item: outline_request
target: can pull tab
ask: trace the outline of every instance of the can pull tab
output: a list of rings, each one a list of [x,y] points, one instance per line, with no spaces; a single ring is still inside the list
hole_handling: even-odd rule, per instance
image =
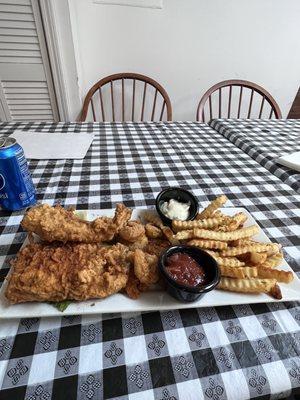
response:
[[[2,147],[6,147],[5,146],[7,140],[7,137],[0,137],[0,148]]]

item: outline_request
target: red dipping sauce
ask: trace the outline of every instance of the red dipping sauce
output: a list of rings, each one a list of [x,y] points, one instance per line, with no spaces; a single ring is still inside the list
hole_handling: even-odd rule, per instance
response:
[[[203,267],[198,264],[194,259],[187,254],[178,252],[174,254],[167,258],[166,263],[165,269],[169,276],[174,279],[177,283],[194,287],[200,284],[206,284],[208,280],[206,273]]]

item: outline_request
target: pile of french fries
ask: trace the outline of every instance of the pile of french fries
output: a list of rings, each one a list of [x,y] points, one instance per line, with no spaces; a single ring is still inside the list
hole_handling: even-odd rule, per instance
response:
[[[290,283],[293,279],[293,273],[277,269],[283,258],[280,245],[273,243],[261,243],[255,241],[251,238],[259,232],[259,227],[255,225],[243,227],[248,217],[243,213],[238,213],[233,216],[227,216],[218,209],[223,206],[228,199],[224,194],[212,201],[193,221],[186,221],[172,220],[172,230],[155,221],[157,225],[172,244],[183,243],[198,247],[208,252],[218,263],[221,275],[221,280],[217,288],[233,292],[252,293],[266,293],[277,299],[282,299],[281,291],[278,282]]]

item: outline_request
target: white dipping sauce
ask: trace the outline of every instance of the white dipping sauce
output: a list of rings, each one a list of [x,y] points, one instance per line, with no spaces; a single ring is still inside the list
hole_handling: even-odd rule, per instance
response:
[[[183,221],[188,219],[189,215],[189,213],[190,203],[183,203],[179,202],[174,199],[170,199],[168,202],[164,202],[161,206],[160,208],[163,214],[167,217],[172,220],[181,220]]]

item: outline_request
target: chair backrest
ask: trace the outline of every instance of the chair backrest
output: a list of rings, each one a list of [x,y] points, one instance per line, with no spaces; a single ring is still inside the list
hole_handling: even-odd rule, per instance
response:
[[[299,119],[300,117],[300,87],[297,93],[291,108],[288,114],[287,118],[290,119]]]
[[[203,122],[216,118],[254,118],[254,113],[257,118],[272,118],[273,114],[276,119],[281,118],[282,116],[279,106],[273,97],[265,89],[254,83],[243,80],[225,80],[213,86],[204,94],[199,103],[196,116],[197,120]],[[207,114],[210,118],[205,118]],[[214,114],[215,108],[217,112]]]
[[[172,120],[172,109],[170,100],[168,94],[162,86],[152,78],[140,74],[132,73],[119,73],[105,77],[92,86],[85,98],[81,115],[80,121],[86,121],[89,111],[94,121],[153,121],[162,121],[165,113],[167,121]]]

